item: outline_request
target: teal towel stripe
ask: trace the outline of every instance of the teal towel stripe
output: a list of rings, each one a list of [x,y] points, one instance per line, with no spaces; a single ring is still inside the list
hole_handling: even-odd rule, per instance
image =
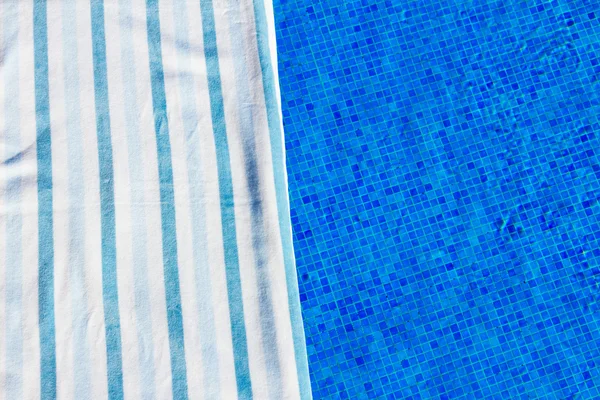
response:
[[[252,386],[248,361],[247,335],[244,317],[244,308],[242,294],[234,205],[233,186],[223,100],[220,68],[215,23],[215,16],[212,0],[200,0],[204,43],[204,55],[208,73],[208,82],[213,131],[216,148],[219,179],[222,229],[225,257],[225,266],[227,277],[227,289],[228,295],[236,379],[238,395],[241,399],[252,398]]]
[[[38,245],[39,263],[38,278],[40,362],[41,399],[56,399],[56,357],[54,309],[54,260],[52,170],[51,134],[50,129],[50,109],[48,71],[48,44],[47,37],[46,0],[34,1],[33,16],[34,40],[35,86],[35,101],[37,140],[36,142],[37,160],[38,214]]]
[[[177,246],[173,178],[169,127],[165,92],[159,14],[159,5],[157,0],[147,0],[147,31],[152,89],[152,98],[158,158],[162,223],[162,234],[164,273],[171,360],[173,397],[177,399],[187,399],[187,383],[181,302],[177,252]]]
[[[101,222],[102,258],[102,276],[107,364],[108,392],[110,400],[117,400],[124,398],[123,381],[122,352],[119,301],[119,296],[117,283],[116,224],[115,217],[114,194],[113,150],[111,137],[107,74],[105,33],[104,4],[102,0],[93,0],[91,4],[92,22],[92,39],[94,70],[94,80],[99,170]]]

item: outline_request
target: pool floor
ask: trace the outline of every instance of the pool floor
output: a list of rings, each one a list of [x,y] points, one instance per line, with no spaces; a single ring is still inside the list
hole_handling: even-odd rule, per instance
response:
[[[294,240],[314,399],[598,399],[600,383],[600,1],[532,1],[274,0]]]

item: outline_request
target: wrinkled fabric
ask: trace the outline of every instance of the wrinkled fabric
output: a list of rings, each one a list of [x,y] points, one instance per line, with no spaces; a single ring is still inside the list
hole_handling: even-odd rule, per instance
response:
[[[0,0],[0,399],[311,399],[311,395],[292,244],[271,0]]]

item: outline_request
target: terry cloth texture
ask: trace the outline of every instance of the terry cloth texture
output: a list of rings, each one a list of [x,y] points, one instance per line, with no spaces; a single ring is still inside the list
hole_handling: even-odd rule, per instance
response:
[[[291,234],[277,72],[273,14],[271,0],[0,0],[0,399],[311,399]]]

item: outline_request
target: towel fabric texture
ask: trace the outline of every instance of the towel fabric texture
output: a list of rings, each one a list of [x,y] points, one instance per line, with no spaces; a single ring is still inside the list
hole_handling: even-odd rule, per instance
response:
[[[0,399],[311,399],[311,394],[292,243],[277,72],[273,11],[269,0],[0,0]]]

